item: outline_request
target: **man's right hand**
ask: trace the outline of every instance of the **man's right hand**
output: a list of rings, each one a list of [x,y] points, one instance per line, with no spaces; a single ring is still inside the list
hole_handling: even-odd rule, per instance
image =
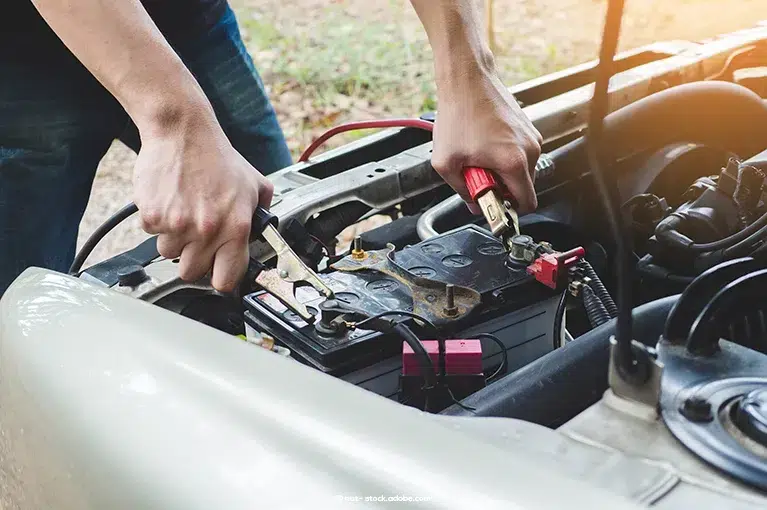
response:
[[[248,245],[252,215],[259,204],[265,207],[270,205],[273,193],[272,183],[251,166],[232,146],[209,109],[203,107],[196,111],[184,111],[172,116],[169,125],[142,133],[142,146],[134,171],[134,200],[139,209],[144,230],[152,234],[158,234],[158,252],[166,258],[179,258],[180,277],[190,281],[202,278],[212,267],[212,286],[222,292],[232,291],[244,275],[248,264]]]

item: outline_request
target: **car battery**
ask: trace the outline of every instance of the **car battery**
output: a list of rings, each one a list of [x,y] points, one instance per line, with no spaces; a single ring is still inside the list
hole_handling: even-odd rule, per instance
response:
[[[521,367],[552,349],[554,316],[558,300],[556,293],[537,282],[526,272],[526,266],[510,261],[500,241],[478,226],[468,225],[414,245],[405,247],[394,254],[398,265],[414,276],[472,289],[480,295],[480,304],[460,321],[440,323],[440,334],[458,338],[471,338],[472,333],[493,333],[508,347],[510,368]],[[401,366],[401,338],[392,334],[359,329],[328,336],[315,327],[321,320],[320,304],[326,299],[310,287],[296,288],[296,296],[316,318],[315,324],[308,324],[268,293],[260,291],[244,297],[246,323],[255,329],[269,334],[290,350],[295,358],[320,370],[389,397],[396,397]],[[335,299],[370,316],[385,312],[414,310],[412,287],[398,279],[374,270],[347,272],[332,269],[319,275],[335,293]],[[391,316],[395,321],[405,321],[420,338],[434,338],[435,332],[407,317]],[[501,363],[499,348],[488,343],[483,355],[487,367]]]

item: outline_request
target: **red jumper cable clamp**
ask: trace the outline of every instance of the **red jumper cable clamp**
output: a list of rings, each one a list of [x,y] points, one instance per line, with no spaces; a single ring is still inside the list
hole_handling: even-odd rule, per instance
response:
[[[485,169],[476,167],[466,167],[463,171],[463,176],[472,200],[477,203],[489,225],[492,234],[502,240],[507,250],[511,249],[511,240],[514,236],[519,234],[519,224],[517,212],[512,208],[508,194],[504,194],[501,186],[491,172]]]

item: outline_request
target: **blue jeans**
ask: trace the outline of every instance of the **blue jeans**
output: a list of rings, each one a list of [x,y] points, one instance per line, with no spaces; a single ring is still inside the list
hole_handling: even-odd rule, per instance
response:
[[[88,201],[96,169],[114,139],[119,138],[135,151],[140,149],[139,134],[118,102],[68,53],[42,64],[37,62],[0,61],[0,295],[26,267],[35,266],[66,272],[74,257],[78,228]],[[175,49],[201,85],[212,104],[221,125],[234,146],[254,167],[267,174],[291,164],[291,156],[260,77],[241,40],[235,15],[229,8],[216,26],[202,36],[176,45]],[[124,204],[115,204],[116,210]]]

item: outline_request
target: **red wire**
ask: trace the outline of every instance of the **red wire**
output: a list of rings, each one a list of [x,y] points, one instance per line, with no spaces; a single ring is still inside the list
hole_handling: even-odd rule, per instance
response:
[[[433,123],[426,120],[405,118],[399,118],[397,119],[391,119],[375,120],[352,122],[340,125],[330,129],[310,144],[300,157],[298,162],[303,162],[308,161],[311,155],[325,142],[330,138],[338,134],[346,132],[364,129],[379,128],[406,127],[417,128],[432,132],[433,128]]]

